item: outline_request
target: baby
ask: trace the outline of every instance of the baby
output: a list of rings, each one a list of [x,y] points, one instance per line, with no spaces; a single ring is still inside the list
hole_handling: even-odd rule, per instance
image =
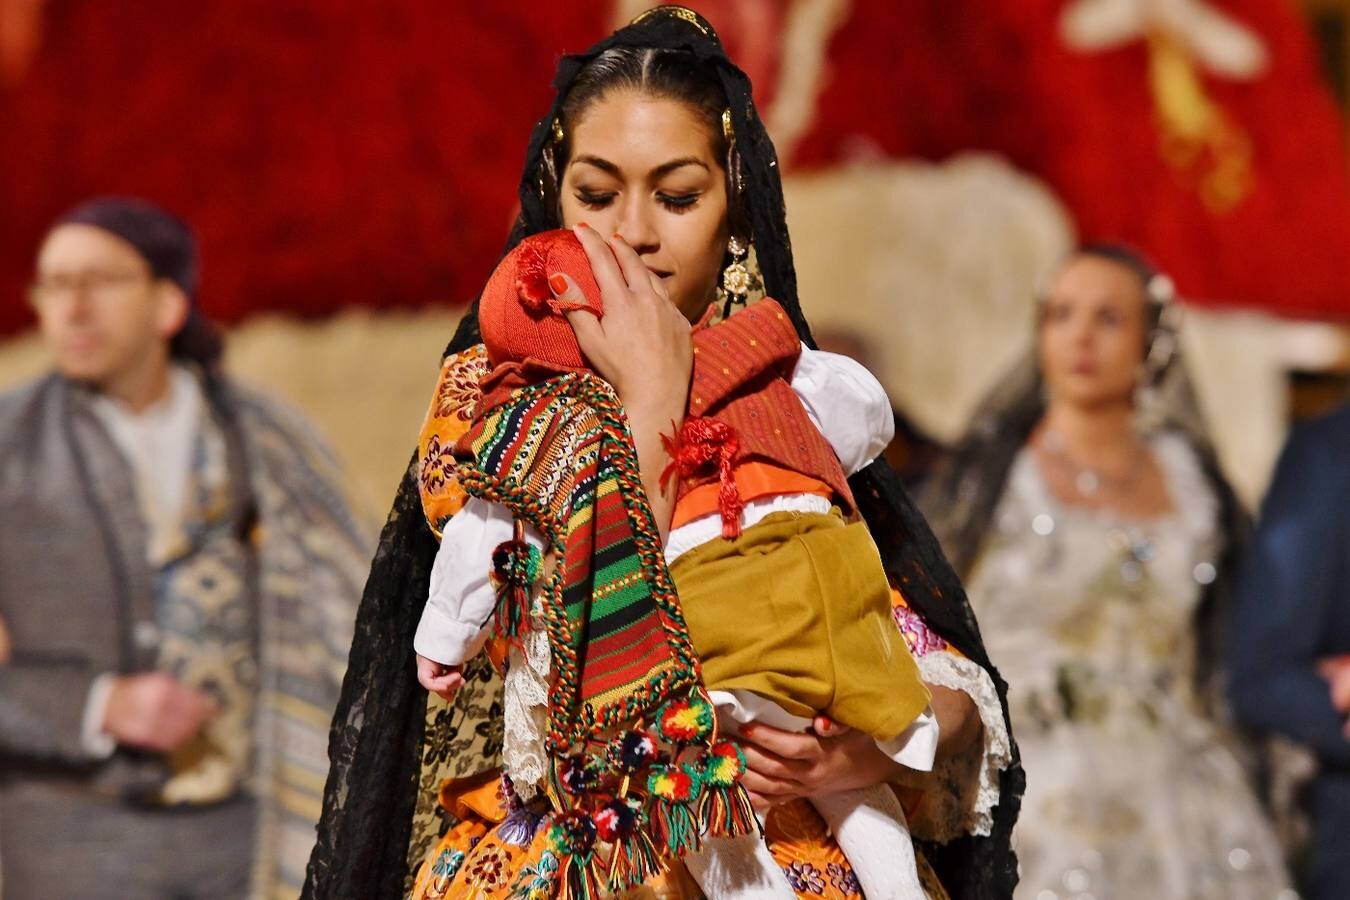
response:
[[[765,299],[714,325],[696,325],[694,366],[687,421],[666,443],[673,461],[662,479],[678,478],[678,492],[665,557],[709,694],[722,719],[734,728],[755,722],[792,731],[808,731],[816,714],[870,734],[889,757],[913,769],[928,770],[932,763],[938,732],[915,664],[891,618],[889,584],[867,526],[857,519],[847,477],[879,455],[892,436],[893,422],[885,391],[865,369],[846,357],[806,349],[778,303]],[[541,274],[566,273],[586,298],[578,307],[603,317],[599,292],[580,244],[569,231],[530,237],[503,260],[480,299],[479,322],[492,372],[486,383],[488,394],[586,369],[577,342]],[[460,667],[486,643],[500,599],[487,565],[494,551],[515,536],[547,555],[544,537],[503,506],[473,497],[445,526],[415,644],[423,686],[448,696],[462,683]],[[892,791],[884,786],[811,797],[834,833],[869,899],[922,897],[904,815]],[[685,862],[709,897],[792,897],[793,891],[757,835],[710,840]],[[528,711],[515,710],[508,696],[506,734],[529,733]],[[514,650],[508,673],[508,695],[513,674],[531,668],[521,650]]]

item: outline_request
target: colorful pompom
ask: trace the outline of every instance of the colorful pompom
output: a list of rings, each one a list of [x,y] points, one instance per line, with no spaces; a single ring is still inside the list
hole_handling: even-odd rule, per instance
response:
[[[542,558],[539,549],[524,541],[509,540],[501,543],[492,552],[491,559],[490,582],[498,590],[507,585],[518,586],[531,586],[537,580]]]
[[[658,712],[656,721],[658,733],[666,740],[677,745],[685,745],[706,740],[712,734],[715,722],[715,715],[712,705],[699,695],[686,700],[678,700],[669,702]]]
[[[571,810],[556,816],[547,833],[551,848],[561,857],[577,857],[586,858],[592,850],[597,836],[597,828],[593,819],[581,810]]]
[[[683,803],[691,800],[698,794],[699,786],[696,774],[687,767],[670,764],[653,766],[648,779],[648,790],[654,796],[664,801]]]
[[[612,895],[636,888],[664,870],[665,865],[660,852],[647,831],[645,818],[639,800],[631,798],[616,798],[597,818],[612,808],[615,814],[616,827],[613,838],[606,838],[612,844],[607,886]],[[631,815],[631,819],[626,819],[624,815]]]
[[[743,751],[733,742],[720,742],[699,756],[699,772],[702,795],[699,806],[699,818],[709,834],[730,837],[757,831],[759,826],[747,793],[740,781],[747,767]]]
[[[601,773],[599,767],[595,761],[587,757],[578,755],[567,758],[560,769],[560,778],[565,789],[574,796],[582,795],[593,791],[598,787]]]
[[[623,798],[615,798],[596,812],[593,818],[599,838],[604,841],[612,843],[629,837],[638,826],[640,821],[638,811],[631,802]]]
[[[492,553],[489,579],[498,595],[494,619],[497,635],[511,641],[517,640],[526,630],[531,602],[530,590],[538,577],[541,561],[540,550],[525,542],[512,540],[499,544]]]
[[[744,753],[738,745],[728,740],[717,744],[700,755],[700,780],[709,787],[728,788],[739,781],[746,770],[746,761]]]
[[[620,775],[634,775],[657,759],[657,746],[655,738],[645,731],[626,731],[621,734],[606,747],[606,760],[611,770]]]

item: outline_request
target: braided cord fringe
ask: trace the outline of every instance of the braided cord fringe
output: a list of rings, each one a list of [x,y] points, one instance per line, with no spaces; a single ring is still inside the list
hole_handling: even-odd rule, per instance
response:
[[[513,480],[484,472],[471,463],[462,463],[457,474],[467,494],[507,506],[541,532],[558,554],[558,564],[542,588],[542,606],[557,678],[551,701],[548,742],[551,750],[566,750],[597,731],[637,718],[688,687],[703,695],[701,669],[690,638],[676,592],[665,565],[660,537],[643,487],[637,456],[620,399],[609,384],[589,373],[573,373],[520,389],[503,404],[516,405],[566,397],[585,403],[596,415],[601,427],[602,458],[597,465],[612,469],[631,528],[640,564],[666,636],[666,642],[676,665],[625,698],[597,713],[590,705],[575,710],[580,684],[580,661],[574,646],[575,634],[562,598],[566,575],[566,517],[556,516],[546,503]]]

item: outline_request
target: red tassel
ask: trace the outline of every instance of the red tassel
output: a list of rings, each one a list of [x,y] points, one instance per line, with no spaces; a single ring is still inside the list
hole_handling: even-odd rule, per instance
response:
[[[706,417],[694,417],[686,419],[675,438],[662,435],[662,441],[672,461],[661,474],[660,485],[664,491],[670,477],[676,473],[682,479],[705,473],[715,464],[720,487],[718,496],[719,508],[723,524],[722,537],[732,540],[740,535],[740,520],[744,505],[734,479],[734,465],[739,449],[739,440],[733,428],[718,420]]]
[[[539,312],[550,309],[554,298],[547,281],[545,253],[536,241],[523,246],[517,265],[517,289],[522,304],[529,309]]]

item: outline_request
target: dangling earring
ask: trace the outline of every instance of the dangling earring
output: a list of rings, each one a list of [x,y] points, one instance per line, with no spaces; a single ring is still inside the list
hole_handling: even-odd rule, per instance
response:
[[[748,242],[744,243],[737,237],[733,235],[728,240],[728,252],[732,261],[722,270],[721,285],[718,290],[723,306],[723,317],[728,316],[733,305],[745,303],[751,284],[751,277],[745,262],[749,253]]]
[[[1133,405],[1134,403],[1133,426],[1136,433],[1147,435],[1155,432],[1163,423],[1158,389],[1145,368],[1134,390]]]

